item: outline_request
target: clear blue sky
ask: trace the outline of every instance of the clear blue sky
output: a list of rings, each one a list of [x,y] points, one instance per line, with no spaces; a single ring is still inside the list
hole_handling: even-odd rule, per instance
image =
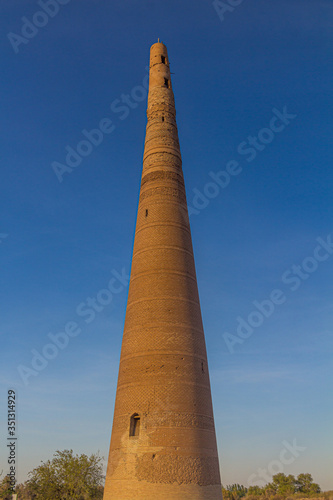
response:
[[[258,469],[273,470],[285,455],[289,460],[281,466],[284,473],[310,472],[323,489],[332,489],[332,318],[333,251],[331,138],[332,32],[333,9],[331,0],[245,0],[219,16],[211,1],[170,0],[70,1],[53,10],[52,16],[36,14],[42,8],[33,0],[13,0],[0,3],[1,91],[1,223],[0,227],[1,289],[1,469],[7,472],[6,427],[6,391],[13,387],[18,393],[18,456],[19,480],[24,480],[28,471],[59,449],[72,448],[79,453],[101,452],[107,459],[127,291],[126,281],[111,282],[118,293],[104,295],[113,273],[127,274],[130,269],[146,122],[146,97],[140,88],[146,76],[150,45],[159,38],[167,44],[172,70],[184,170],[202,310],[206,336],[223,484],[259,482]],[[78,325],[66,348],[47,352],[56,355],[23,381],[17,367],[32,368],[33,349],[41,353],[51,341],[48,335],[62,332],[69,321]],[[85,138],[82,131],[95,129],[103,121],[109,128],[98,146],[81,145],[82,161],[58,179],[52,166],[56,161],[65,165],[67,145],[74,149]],[[106,304],[87,314],[87,299],[98,297]],[[121,113],[118,100],[134,95]],[[295,442],[302,451],[283,452]],[[230,184],[217,187],[213,175]],[[266,300],[266,318],[257,308]],[[40,25],[37,31],[23,17]],[[232,165],[236,175],[226,176]]]

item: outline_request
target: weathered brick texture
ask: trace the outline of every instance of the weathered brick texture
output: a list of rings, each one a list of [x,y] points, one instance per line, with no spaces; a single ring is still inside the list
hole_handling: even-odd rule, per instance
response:
[[[206,350],[197,285],[176,121],[176,116],[167,50],[164,44],[156,43],[151,48],[147,125],[142,177],[134,245],[130,283],[124,330],[104,500],[221,500],[222,496]]]

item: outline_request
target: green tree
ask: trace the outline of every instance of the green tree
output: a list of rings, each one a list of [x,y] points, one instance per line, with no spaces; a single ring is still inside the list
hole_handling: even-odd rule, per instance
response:
[[[10,480],[8,476],[4,476],[2,480],[1,478],[3,474],[3,473],[1,470],[0,475],[0,499],[3,500],[11,500],[12,496],[12,492],[13,493],[11,489]]]
[[[97,454],[92,454],[89,458],[86,454],[78,455],[74,455],[72,450],[56,451],[53,459],[43,463],[28,474],[30,477],[27,483],[31,493],[35,495],[35,500],[97,500],[102,498],[101,487],[104,477],[102,473],[102,458]]]
[[[271,484],[273,489],[275,490],[276,494],[283,496],[287,496],[291,495],[295,493],[297,489],[297,483],[295,478],[292,474],[287,476],[283,473],[279,473],[273,476],[273,480]]]
[[[232,484],[234,485],[227,485],[226,489],[223,489],[223,495],[225,499],[232,500],[238,500],[246,495],[247,491],[247,487],[246,489],[243,485],[236,484]]]
[[[268,483],[263,487],[264,493],[265,498],[267,498],[271,497],[275,495],[277,490],[276,485],[271,484],[273,483]]]
[[[18,496],[18,500],[34,500],[36,499],[36,495],[32,490],[30,485],[29,485],[27,481],[26,483],[20,484],[16,486],[15,492]]]
[[[316,494],[321,492],[320,486],[316,483],[313,483],[313,479],[310,473],[303,473],[298,475],[296,482],[297,491],[301,493],[308,494]]]
[[[265,489],[260,487],[256,485],[248,487],[248,491],[247,494],[253,496],[259,496],[264,494],[265,490]]]

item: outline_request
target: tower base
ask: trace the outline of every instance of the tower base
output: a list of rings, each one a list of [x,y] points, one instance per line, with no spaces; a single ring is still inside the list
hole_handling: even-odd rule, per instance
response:
[[[199,486],[196,484],[181,484],[175,483],[171,484],[159,483],[151,483],[144,481],[113,480],[109,482],[106,480],[104,495],[104,500],[222,500],[222,489],[220,485]]]

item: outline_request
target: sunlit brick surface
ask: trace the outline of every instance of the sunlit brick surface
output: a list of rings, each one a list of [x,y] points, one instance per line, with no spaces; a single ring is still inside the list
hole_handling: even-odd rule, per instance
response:
[[[161,42],[151,47],[147,126],[142,177],[126,316],[124,330],[104,500],[222,500],[210,385],[204,335],[202,323],[185,192],[167,50]],[[131,436],[131,418],[135,414],[140,420],[139,432]]]

